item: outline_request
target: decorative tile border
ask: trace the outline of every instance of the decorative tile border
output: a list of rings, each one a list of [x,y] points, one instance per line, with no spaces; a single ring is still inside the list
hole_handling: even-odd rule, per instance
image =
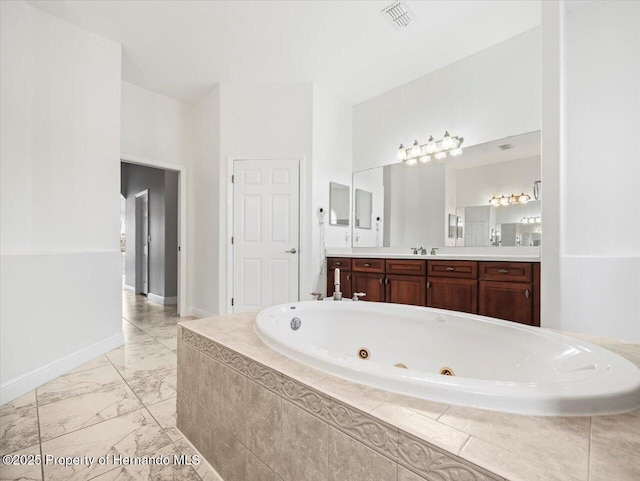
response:
[[[442,450],[420,439],[331,397],[216,342],[181,326],[182,340],[186,343],[236,371],[253,381],[336,428],[372,449],[429,481],[499,481],[503,479],[452,454]]]

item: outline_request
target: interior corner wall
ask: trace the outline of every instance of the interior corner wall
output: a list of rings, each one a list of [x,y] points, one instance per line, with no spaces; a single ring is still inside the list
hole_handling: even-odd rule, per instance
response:
[[[302,293],[302,300],[308,299],[309,292],[326,292],[326,271],[324,253],[321,248],[319,208],[323,207],[325,214],[324,219],[325,247],[351,247],[352,235],[354,196],[352,181],[353,131],[353,111],[352,106],[340,100],[318,85],[313,85],[313,134],[312,199],[310,208],[311,238],[312,251],[311,276]],[[329,226],[330,192],[330,182],[336,182],[350,187],[350,207],[349,226]]]
[[[640,341],[640,205],[637,201],[637,194],[640,190],[640,151],[633,141],[640,130],[640,2],[594,1],[566,13],[564,18],[563,67],[565,122],[564,141],[566,150],[562,160],[562,175],[558,199],[549,199],[562,205],[560,225],[561,271],[561,321],[563,329]],[[543,204],[548,201],[546,189]],[[592,62],[597,59],[597,69]]]
[[[359,104],[354,107],[354,171],[396,163],[395,155],[399,144],[410,145],[416,138],[425,143],[429,135],[442,136],[445,130],[465,138],[464,146],[468,146],[541,129],[540,28],[535,28]]]
[[[220,257],[219,259],[221,225],[220,212],[220,171],[221,167],[220,144],[220,87],[216,86],[197,102],[194,108],[194,121],[195,145],[193,162],[189,169],[188,188],[189,220],[188,224],[189,238],[188,262],[189,286],[187,304],[191,313],[199,317],[212,315],[220,313],[219,307]]]
[[[5,402],[122,343],[121,320],[121,256],[119,246],[120,201],[120,129],[121,51],[119,45],[41,11],[22,1],[0,2],[0,233],[1,239],[0,290],[0,404]]]

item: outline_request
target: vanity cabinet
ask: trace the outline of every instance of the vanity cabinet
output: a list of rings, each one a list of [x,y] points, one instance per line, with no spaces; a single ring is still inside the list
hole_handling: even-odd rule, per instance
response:
[[[428,273],[426,289],[427,293],[427,306],[430,307],[472,313],[478,313],[478,283],[477,279],[478,265],[477,261],[457,261],[437,260],[428,262]]]
[[[539,326],[539,264],[525,263],[490,262],[481,262],[479,278],[479,314],[496,318],[509,320],[529,325]]]
[[[341,288],[344,298],[350,298],[353,292],[366,292],[363,301],[397,303],[431,307],[488,316],[535,326],[540,326],[540,262],[498,262],[436,259],[395,259],[334,257],[327,259],[327,296],[333,295],[333,275],[336,267],[341,269]]]
[[[426,277],[427,263],[423,260],[387,259],[385,264],[386,274],[385,280],[386,288],[386,302],[423,306],[426,306]]]

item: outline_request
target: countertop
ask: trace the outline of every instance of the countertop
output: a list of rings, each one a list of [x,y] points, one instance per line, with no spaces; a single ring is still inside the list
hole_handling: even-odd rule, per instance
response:
[[[363,253],[326,253],[327,257],[371,258],[397,259],[438,260],[471,260],[484,261],[507,262],[540,262],[540,257],[531,255],[516,255],[484,254],[447,254],[425,255],[420,255],[396,253],[387,253],[365,252]]]
[[[180,322],[181,328],[211,340],[330,397],[358,410],[365,415],[394,426],[399,430],[508,480],[535,481],[634,481],[640,479],[640,463],[634,462],[640,449],[640,410],[624,414],[587,417],[549,417],[520,415],[445,404],[400,395],[349,381],[315,370],[283,356],[263,344],[254,331],[256,312]],[[600,345],[621,355],[640,367],[640,344],[600,337],[562,332],[567,335]]]

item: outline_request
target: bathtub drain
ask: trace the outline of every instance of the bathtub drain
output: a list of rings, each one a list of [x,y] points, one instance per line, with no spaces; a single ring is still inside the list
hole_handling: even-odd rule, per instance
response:
[[[297,317],[293,317],[290,323],[290,326],[293,331],[294,329],[294,331],[299,329],[301,325],[301,320]]]

